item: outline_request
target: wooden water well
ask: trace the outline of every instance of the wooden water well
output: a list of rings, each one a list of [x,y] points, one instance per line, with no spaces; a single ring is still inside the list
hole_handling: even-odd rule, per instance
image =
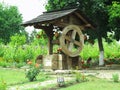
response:
[[[47,35],[48,37],[48,50],[49,54],[47,55],[42,55],[42,57],[41,59],[37,59],[38,61],[36,62],[42,63],[45,69],[69,69],[76,68],[76,65],[79,69],[80,67],[80,59],[79,55],[81,51],[83,48],[84,42],[84,38],[82,33],[82,29],[83,30],[87,28],[91,28],[94,29],[94,27],[85,15],[77,9],[68,9],[64,10],[59,10],[55,11],[45,12],[37,17],[31,20],[24,23],[22,24],[25,26],[34,26],[34,28],[41,29],[43,29]],[[61,53],[54,54],[53,50],[53,46],[56,44],[59,45],[60,49],[61,47]],[[52,30],[56,28],[54,27],[60,28],[58,29],[62,32],[60,34],[57,32],[55,32]],[[56,39],[53,39],[53,37],[56,37]]]

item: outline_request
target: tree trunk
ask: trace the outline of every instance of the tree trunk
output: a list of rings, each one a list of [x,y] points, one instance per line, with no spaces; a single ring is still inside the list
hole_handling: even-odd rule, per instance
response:
[[[102,40],[102,36],[100,35],[98,35],[98,44],[100,53],[99,58],[99,66],[103,66],[104,64],[104,50]]]

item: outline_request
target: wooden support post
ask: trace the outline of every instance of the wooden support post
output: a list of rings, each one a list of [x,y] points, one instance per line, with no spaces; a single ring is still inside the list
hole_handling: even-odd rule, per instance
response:
[[[72,67],[72,59],[71,61],[72,58],[68,56],[67,57],[67,64],[68,68],[66,69],[71,69]]]
[[[53,54],[53,48],[52,39],[53,41],[52,37],[48,37],[48,51],[49,55]]]
[[[53,36],[53,26],[52,25],[48,27],[41,27],[43,26],[39,27],[42,28],[45,32],[47,34],[48,40],[48,53],[49,55],[53,54],[53,42],[52,44]]]
[[[58,54],[59,65],[59,69],[62,70],[63,70],[63,62],[62,64],[63,60],[63,55],[62,54]]]

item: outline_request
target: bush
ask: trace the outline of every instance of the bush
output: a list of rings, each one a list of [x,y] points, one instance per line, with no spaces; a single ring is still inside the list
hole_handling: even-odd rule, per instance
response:
[[[120,54],[120,44],[116,41],[114,41],[110,43],[105,42],[105,40],[103,40],[104,49],[104,53],[105,59],[117,59],[115,58],[120,59],[120,56],[119,58]],[[94,45],[88,44],[90,43],[86,43],[85,42],[84,47],[81,53],[80,52],[80,56],[81,56],[83,60],[87,60],[90,56],[92,59],[93,60],[99,60],[99,51],[98,42],[96,41]]]
[[[35,40],[36,42],[37,43],[33,42],[29,45],[23,45],[25,41],[24,41],[25,39],[23,38],[23,41],[19,43],[16,42],[19,42],[14,38],[10,43],[12,44],[6,45],[0,44],[0,57],[2,57],[4,61],[10,63],[8,62],[12,63],[16,62],[17,63],[25,63],[27,59],[29,59],[33,61],[31,62],[35,62],[36,57],[39,55],[46,55],[48,50],[48,49],[45,43],[43,38],[41,38],[42,42],[41,43],[37,42],[39,41],[39,39]],[[103,41],[104,47],[104,53],[105,59],[107,63],[111,62],[111,61],[118,64],[120,64],[120,44],[119,44],[115,41],[109,44],[107,42]],[[92,58],[92,62],[97,62],[99,59],[99,55],[98,42],[96,41],[97,42],[93,45],[89,44],[90,43],[85,43],[84,47],[81,53],[80,54],[81,58],[82,56],[82,60],[86,60],[87,61],[90,56]],[[56,52],[57,48],[58,48],[60,47],[55,45],[53,51]],[[17,44],[14,47],[14,43],[17,43]],[[110,61],[108,61],[109,59]],[[20,36],[19,37],[20,39]]]
[[[4,61],[8,62],[12,63],[10,62],[22,63],[26,62],[27,59],[33,60],[33,62],[34,62],[37,56],[41,54],[42,56],[42,54],[46,55],[47,53],[47,48],[45,48],[42,46],[27,45],[23,46],[20,46],[16,48],[17,47],[11,46],[4,46],[3,49],[4,47],[4,52],[3,57]]]
[[[115,74],[114,75],[113,73],[112,78],[114,82],[119,82],[119,74],[117,73]]]
[[[83,60],[87,60],[90,56],[91,57],[93,58],[91,59],[98,60],[99,56],[99,49],[97,43],[97,42],[93,45],[87,43],[85,44],[83,49],[81,53],[80,54]]]
[[[30,80],[28,81],[32,81],[36,80],[36,78],[40,71],[40,65],[39,64],[35,64],[35,65],[31,63],[33,62],[29,61],[28,62],[28,63],[30,67],[28,71],[26,73],[26,77]]]
[[[75,74],[76,82],[83,82],[87,80],[85,75],[80,73],[81,72],[76,72]]]
[[[1,61],[0,64],[0,66],[5,67],[5,68],[8,67],[12,66],[11,63],[5,62],[6,61]]]
[[[11,42],[10,43],[11,45],[16,46],[24,45],[26,43],[26,39],[25,35],[15,34],[15,35],[10,37]]]

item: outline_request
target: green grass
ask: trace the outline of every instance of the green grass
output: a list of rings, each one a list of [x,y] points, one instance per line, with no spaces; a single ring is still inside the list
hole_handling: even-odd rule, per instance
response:
[[[22,84],[23,83],[28,82],[27,78],[25,78],[25,71],[21,70],[16,69],[18,70],[12,69],[8,69],[4,68],[6,69],[0,68],[0,83],[2,79],[3,80],[8,84],[6,85],[8,85]]]
[[[114,83],[113,81],[109,81],[104,79],[92,78],[90,78],[88,82],[85,82],[74,85],[72,85],[68,87],[60,89],[61,90],[119,90],[120,88],[120,83]]]
[[[120,86],[120,82],[116,83],[113,81],[111,81],[109,80],[96,78],[92,76],[87,77],[88,79],[88,81],[79,83],[77,84],[73,84],[76,81],[71,81],[72,84],[70,84],[66,87],[64,88],[59,89],[62,90],[119,90]],[[28,84],[29,85],[44,81],[50,79],[54,79],[49,77],[46,79],[44,74],[43,73],[41,74],[37,77],[37,81],[31,82],[30,83],[26,77],[25,79],[25,71],[23,70],[18,69],[14,69],[0,68],[0,83],[1,83],[3,79],[7,84],[7,85],[11,86],[12,85],[16,85],[18,86],[22,84],[24,85]],[[51,87],[55,88],[54,87],[56,88],[56,84],[52,85],[54,84],[51,84],[44,87],[41,87],[41,86],[35,89],[35,88],[32,89],[31,87],[31,90],[42,90],[44,88],[53,88]]]
[[[0,68],[0,83],[3,81],[7,83],[7,85],[15,85],[26,84],[30,84],[31,82],[28,82],[30,81],[26,78],[25,77],[25,71],[23,70],[18,69],[14,69]],[[41,82],[47,80],[51,78],[47,76],[42,73],[43,74],[40,73],[37,78],[37,81],[34,81],[33,83]]]

